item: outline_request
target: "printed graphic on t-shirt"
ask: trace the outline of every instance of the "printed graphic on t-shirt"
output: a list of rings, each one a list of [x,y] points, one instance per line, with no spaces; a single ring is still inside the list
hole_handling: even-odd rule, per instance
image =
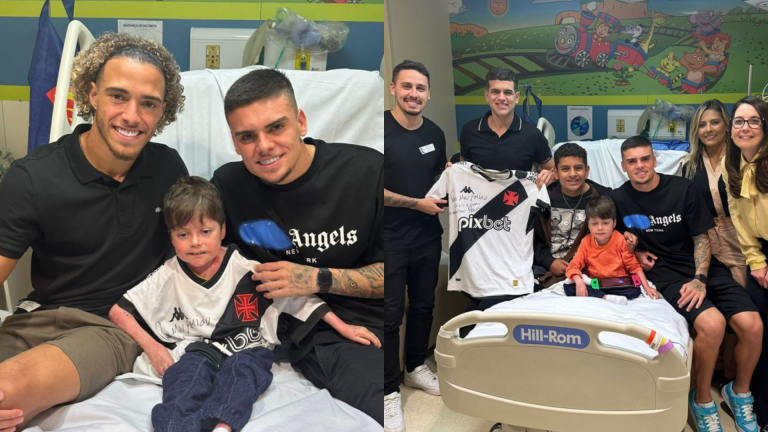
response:
[[[554,258],[561,259],[566,256],[578,235],[582,226],[586,220],[586,213],[584,209],[575,209],[575,210],[552,207],[551,212],[552,240],[551,252]]]

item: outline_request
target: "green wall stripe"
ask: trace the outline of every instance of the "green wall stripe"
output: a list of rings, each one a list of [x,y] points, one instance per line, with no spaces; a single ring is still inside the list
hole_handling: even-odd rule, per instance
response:
[[[29,86],[18,86],[0,85],[0,100],[16,100],[29,101]]]
[[[276,8],[287,7],[306,18],[317,20],[330,20],[352,22],[384,22],[384,4],[326,4],[259,2],[233,2],[189,1],[185,2],[89,1],[81,1],[75,3],[75,18],[161,19],[241,20],[245,19],[260,20],[274,18]],[[38,17],[42,6],[40,1],[14,0],[5,0],[0,9],[0,17]],[[66,17],[62,2],[52,1],[52,16],[56,18]]]

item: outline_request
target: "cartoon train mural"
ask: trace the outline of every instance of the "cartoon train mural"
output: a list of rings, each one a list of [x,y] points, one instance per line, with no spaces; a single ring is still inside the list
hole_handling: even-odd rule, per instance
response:
[[[744,37],[734,30],[734,22],[748,22],[755,26],[768,24],[768,20],[749,16],[749,10],[742,13],[740,6],[726,11],[704,10],[680,15],[671,10],[669,14],[648,8],[647,3],[612,0],[582,2],[578,10],[558,11],[552,26],[534,26],[530,32],[518,31],[526,28],[491,31],[479,24],[452,22],[452,39],[455,43],[453,56],[454,92],[458,96],[479,94],[485,86],[484,79],[487,70],[499,66],[512,68],[520,79],[555,94],[564,94],[564,84],[573,81],[577,93],[591,95],[600,93],[613,94],[641,91],[653,93],[658,85],[673,94],[697,94],[732,88],[733,82],[723,79],[730,60],[729,47],[737,57],[743,52],[740,45],[731,49],[732,39],[742,41]],[[497,17],[508,12],[509,0],[483,0],[488,5],[491,21],[482,24],[498,25]],[[734,63],[733,68],[740,70],[742,65]],[[622,89],[623,86],[636,86],[631,89]],[[564,80],[565,74],[574,78]],[[540,2],[532,1],[531,6]]]
[[[639,28],[639,32],[633,40],[612,42],[606,38],[612,33],[622,32],[621,21],[601,11],[596,15],[587,10],[582,10],[578,29],[572,25],[567,25],[558,30],[555,39],[555,51],[547,51],[547,61],[551,64],[563,68],[572,57],[577,66],[583,68],[592,63],[601,68],[605,68],[610,60],[614,58],[628,65],[637,68],[647,59],[647,55],[639,46],[639,40],[635,40],[642,32],[642,27],[638,25],[632,28]],[[587,31],[591,24],[596,21],[598,22],[593,33]]]
[[[728,55],[726,51],[730,45],[730,37],[716,29],[722,22],[722,17],[713,11],[701,11],[689,16],[689,22],[693,25],[690,32],[691,40],[699,45],[693,47],[692,51],[684,50],[682,56],[678,59],[673,51],[669,52],[658,67],[645,64],[648,58],[647,51],[656,44],[650,41],[654,28],[662,28],[665,19],[654,13],[649,33],[643,36],[643,27],[639,24],[629,24],[622,26],[620,20],[600,11],[595,15],[593,10],[582,10],[578,29],[570,24],[564,26],[557,31],[554,42],[555,49],[546,51],[546,62],[558,68],[565,68],[571,61],[580,68],[586,68],[593,65],[598,68],[607,68],[611,58],[635,69],[644,68],[647,75],[673,92],[694,94],[703,93],[722,76],[728,63]],[[618,37],[614,43],[606,38],[612,33],[627,34],[631,39],[622,40]],[[688,73],[673,74],[681,66],[686,69]],[[597,23],[592,31],[587,31],[595,23]]]

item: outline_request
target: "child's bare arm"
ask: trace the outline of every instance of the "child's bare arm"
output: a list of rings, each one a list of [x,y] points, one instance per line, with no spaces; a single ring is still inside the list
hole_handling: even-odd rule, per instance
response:
[[[352,341],[365,345],[370,345],[372,342],[377,348],[381,348],[381,344],[376,335],[366,328],[362,326],[350,325],[343,322],[333,311],[327,313],[322,319],[343,336]]]
[[[110,310],[108,316],[111,321],[123,330],[135,340],[147,354],[157,374],[161,377],[169,367],[174,364],[174,360],[166,348],[154,339],[140,326],[134,317],[116,304]]]
[[[636,274],[640,280],[643,287],[650,298],[655,299],[659,299],[659,294],[655,289],[651,287],[645,275],[643,270],[639,270]]]
[[[575,277],[574,276],[573,282],[575,283],[576,287],[576,295],[579,296],[588,296],[588,288],[587,288],[585,283],[580,275]]]

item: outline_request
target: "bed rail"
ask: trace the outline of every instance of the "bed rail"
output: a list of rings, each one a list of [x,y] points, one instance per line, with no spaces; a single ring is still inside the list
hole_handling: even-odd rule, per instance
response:
[[[639,325],[568,316],[502,312],[470,312],[454,318],[441,327],[435,352],[443,401],[452,410],[472,416],[523,427],[576,432],[616,432],[679,431],[683,429],[687,416],[687,397],[690,381],[690,360],[686,361],[676,348],[652,358],[604,344],[597,337],[602,331],[623,334],[646,341],[652,330]],[[462,339],[458,337],[458,328],[483,323],[502,323],[508,332],[503,336]],[[693,349],[689,343],[688,354]]]
[[[72,124],[70,125],[67,118],[67,102],[70,86],[70,79],[75,55],[78,44],[81,50],[89,46],[95,40],[90,31],[79,21],[73,20],[68,24],[59,70],[55,95],[51,128],[49,142],[54,142],[63,135],[71,133],[77,125],[85,122],[77,114],[77,106],[73,107]]]

